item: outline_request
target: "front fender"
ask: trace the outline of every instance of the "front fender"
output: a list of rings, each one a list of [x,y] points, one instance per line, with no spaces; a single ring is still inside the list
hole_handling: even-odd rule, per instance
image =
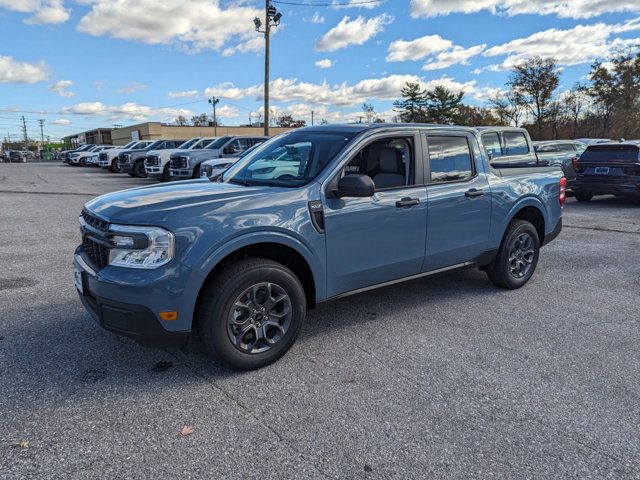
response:
[[[274,243],[283,245],[292,248],[303,257],[309,266],[314,279],[316,300],[325,298],[326,281],[321,259],[313,253],[314,250],[308,245],[304,239],[293,235],[289,232],[280,231],[274,230],[263,230],[245,233],[227,240],[221,245],[215,246],[203,256],[203,261],[198,264],[197,271],[198,275],[204,280],[219,263],[223,259],[234,252],[242,248],[252,245],[263,243]]]

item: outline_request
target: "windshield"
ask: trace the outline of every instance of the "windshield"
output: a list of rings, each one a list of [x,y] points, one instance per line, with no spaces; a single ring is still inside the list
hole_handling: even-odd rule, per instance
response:
[[[145,149],[152,150],[162,145],[164,141],[162,140],[157,140],[143,147],[139,147]]]
[[[194,144],[200,140],[199,138],[193,138],[191,139],[186,141],[177,147],[179,149],[188,149]]]
[[[228,137],[221,137],[214,141],[205,148],[209,149],[218,149],[222,147],[231,137],[226,136]]]
[[[223,181],[248,185],[264,185],[288,187],[298,187],[308,183],[317,177],[355,135],[351,133],[312,131],[294,131],[273,138],[240,160],[225,173]]]
[[[127,149],[131,148],[138,143],[137,141],[132,141],[120,148]]]

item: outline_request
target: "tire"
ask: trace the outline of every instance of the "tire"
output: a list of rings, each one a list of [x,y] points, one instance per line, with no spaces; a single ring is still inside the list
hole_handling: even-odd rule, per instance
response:
[[[170,163],[167,163],[163,169],[163,171],[162,176],[158,179],[162,182],[167,182],[171,181],[170,168]]]
[[[144,160],[139,160],[137,161],[136,161],[133,167],[133,176],[139,178],[146,178],[147,176],[144,165]]]
[[[82,167],[84,167],[88,166],[86,164],[86,159],[84,158],[82,158],[79,163],[79,165]]]
[[[510,223],[503,238],[496,258],[486,271],[491,282],[500,287],[508,289],[516,289],[525,285],[534,273],[539,259],[540,243],[537,231],[533,225],[528,221],[516,219]]]
[[[194,167],[194,168],[192,176],[193,179],[199,179],[200,177],[201,168],[201,164],[199,164]]]
[[[114,158],[111,163],[110,167],[108,169],[110,172],[115,173],[119,173],[118,162],[117,158]]]
[[[584,202],[588,202],[593,198],[593,194],[586,193],[582,192],[579,192],[575,193],[575,198],[579,201]]]
[[[304,322],[306,311],[306,302],[304,290],[298,278],[286,267],[276,262],[265,259],[247,258],[225,267],[205,288],[198,306],[196,319],[204,345],[210,355],[232,368],[240,370],[247,370],[260,368],[272,363],[284,355],[294,343]],[[267,302],[285,294],[285,298],[273,304],[270,311]],[[240,329],[241,323],[245,327],[243,335]]]

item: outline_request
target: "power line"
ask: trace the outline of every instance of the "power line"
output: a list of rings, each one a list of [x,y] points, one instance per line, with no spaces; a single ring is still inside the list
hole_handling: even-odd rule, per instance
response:
[[[379,3],[383,3],[384,0],[363,0],[355,2],[337,3],[302,3],[292,2],[281,0],[272,0],[273,3],[288,5],[296,6],[317,7],[328,7],[351,6],[355,6],[359,5]]]

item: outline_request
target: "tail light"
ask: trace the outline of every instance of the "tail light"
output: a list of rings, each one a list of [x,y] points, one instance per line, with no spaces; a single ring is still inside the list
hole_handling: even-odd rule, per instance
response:
[[[560,181],[559,202],[561,206],[564,206],[566,201],[566,191],[567,181],[565,177],[564,177],[560,179]]]
[[[578,157],[573,157],[572,160],[572,165],[574,170],[577,171],[578,169]]]

